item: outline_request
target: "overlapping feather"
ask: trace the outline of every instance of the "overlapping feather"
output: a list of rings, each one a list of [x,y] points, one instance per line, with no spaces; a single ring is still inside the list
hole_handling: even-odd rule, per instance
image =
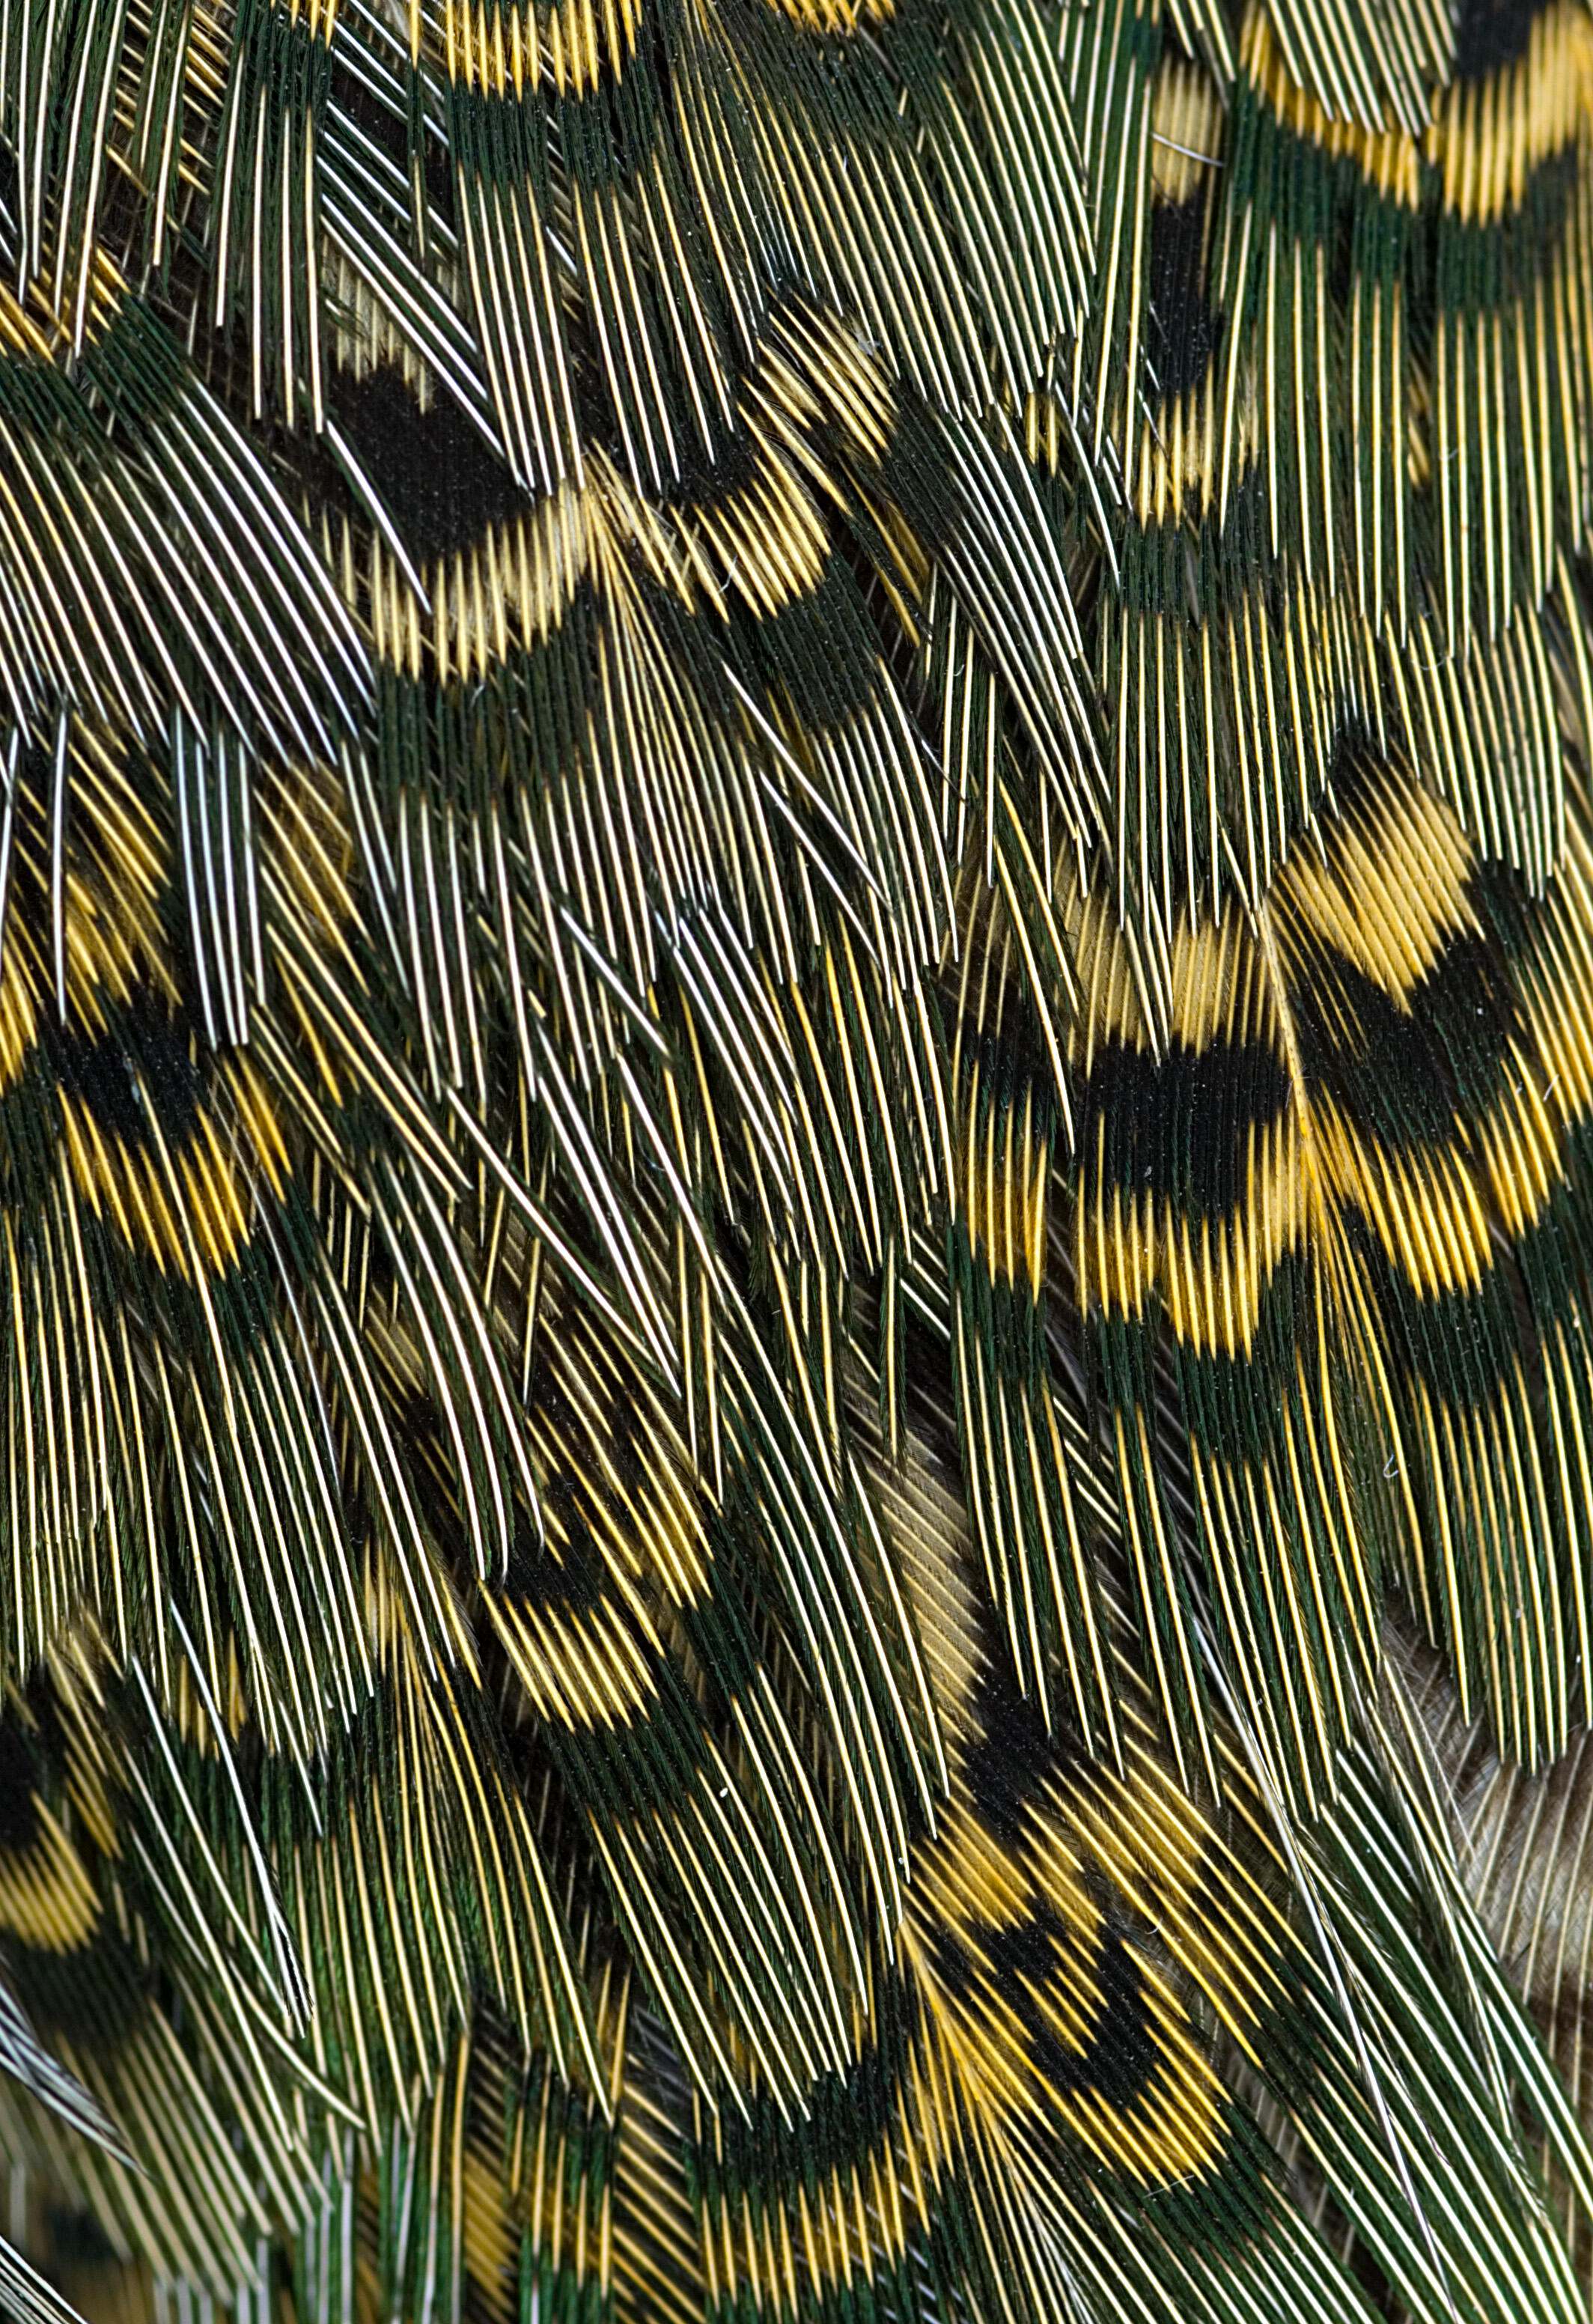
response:
[[[1576,0],[1057,6],[1049,0],[5,1],[0,39],[0,2142],[13,2175],[0,2299],[30,2317],[491,2324],[1104,2319],[1571,2319],[1588,2308],[1581,1874],[1570,1800],[1593,1698],[1593,666],[1588,645],[1591,34]]]

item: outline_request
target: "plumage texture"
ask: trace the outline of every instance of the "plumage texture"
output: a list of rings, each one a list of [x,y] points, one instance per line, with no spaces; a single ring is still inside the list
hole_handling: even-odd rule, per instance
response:
[[[0,0],[0,2153],[8,2167],[0,2310],[43,2324],[1570,2324],[1593,2308],[1593,21],[1579,0]]]

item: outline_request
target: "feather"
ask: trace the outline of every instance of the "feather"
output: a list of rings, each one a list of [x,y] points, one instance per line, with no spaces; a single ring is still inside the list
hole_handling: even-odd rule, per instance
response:
[[[40,2324],[1573,2324],[1593,2297],[1587,1740],[1593,1720],[1593,38],[1577,0],[0,0],[0,2307]]]

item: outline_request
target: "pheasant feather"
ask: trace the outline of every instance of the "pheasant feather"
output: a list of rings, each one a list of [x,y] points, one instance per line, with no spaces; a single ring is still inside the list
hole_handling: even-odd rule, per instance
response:
[[[39,2324],[1573,2324],[1593,2314],[1593,25],[1582,0],[0,0],[0,2310]]]

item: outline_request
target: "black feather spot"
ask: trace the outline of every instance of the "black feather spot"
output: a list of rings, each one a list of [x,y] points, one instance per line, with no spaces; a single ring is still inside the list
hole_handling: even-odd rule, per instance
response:
[[[358,382],[342,378],[334,398],[336,413],[361,465],[408,549],[422,564],[450,556],[476,543],[491,524],[505,521],[530,503],[506,466],[495,456],[450,397],[439,392],[424,412],[395,369],[384,366]]]
[[[1308,1079],[1327,1091],[1346,1111],[1391,1146],[1449,1145],[1456,1111],[1476,1122],[1486,1118],[1510,1068],[1511,1043],[1523,1029],[1506,970],[1483,938],[1468,932],[1454,937],[1400,1007],[1353,964],[1334,954],[1318,956],[1310,980],[1294,993],[1297,1035]]]
[[[1048,1779],[1066,1775],[1076,1748],[1069,1731],[1061,1725],[1048,1731],[1036,1702],[1018,1692],[1001,1643],[991,1639],[971,1706],[980,1736],[966,1756],[963,1773],[975,1810],[994,1836],[1011,1846],[1023,1836],[1025,1808]]]
[[[682,512],[721,510],[737,495],[751,487],[755,480],[754,449],[750,432],[742,426],[722,436],[710,457],[695,437],[687,438],[677,475],[667,481],[658,497],[659,506]]]
[[[937,1979],[946,1992],[965,2000],[975,1992],[979,1982],[979,1971],[971,1956],[959,1938],[943,1923],[929,1928],[928,1941]]]
[[[1455,79],[1462,82],[1485,77],[1515,63],[1527,51],[1533,22],[1540,12],[1539,0],[1460,0],[1457,16]]]
[[[35,1794],[36,1773],[32,1752],[15,1717],[0,1721],[0,1849],[20,1854],[32,1843],[40,1829]]]
[[[55,1061],[59,1085],[86,1105],[102,1130],[133,1147],[143,1142],[149,1125],[140,1094],[141,1085],[164,1139],[174,1147],[185,1142],[194,1128],[203,1092],[203,1080],[190,1056],[188,1027],[170,1018],[157,1002],[139,1000],[103,1035],[93,1041],[68,1037],[60,1044]]]
[[[1099,1999],[1083,2047],[1074,2050],[1062,2043],[1045,2015],[1041,1996],[1063,1976],[1066,1938],[1055,1915],[1047,1909],[1028,1921],[990,1932],[985,1946],[999,1990],[1026,2027],[1034,2065],[1058,2093],[1087,2092],[1119,2108],[1127,2107],[1146,2092],[1158,2061],[1138,1973],[1119,1929],[1108,1921],[1102,1930],[1093,1971]]]
[[[1201,1053],[1176,1045],[1159,1061],[1125,1045],[1105,1044],[1082,1094],[1078,1149],[1086,1167],[1110,1185],[1150,1191],[1196,1217],[1221,1218],[1232,1215],[1243,1197],[1249,1132],[1282,1116],[1291,1098],[1286,1067],[1269,1046],[1258,1043],[1217,1043]]]
[[[23,2011],[43,2041],[64,2039],[111,2054],[137,2032],[146,2004],[144,1980],[115,1931],[103,1923],[87,1942],[66,1955],[45,1950],[10,1938],[0,1944],[0,1966]]]
[[[86,2267],[104,2266],[116,2259],[115,2249],[91,2212],[51,2204],[46,2210],[45,2224],[49,2247],[58,2263]]]
[[[1213,350],[1215,329],[1203,280],[1205,195],[1198,193],[1183,203],[1155,205],[1151,216],[1146,354],[1157,392],[1169,401],[1198,384],[1207,372]]]
[[[605,1570],[574,1482],[562,1475],[543,1483],[543,1507],[560,1519],[565,1537],[556,1546],[549,1541],[538,1545],[524,1523],[517,1529],[505,1580],[507,1595],[538,1609],[589,1612],[603,1601]]]

